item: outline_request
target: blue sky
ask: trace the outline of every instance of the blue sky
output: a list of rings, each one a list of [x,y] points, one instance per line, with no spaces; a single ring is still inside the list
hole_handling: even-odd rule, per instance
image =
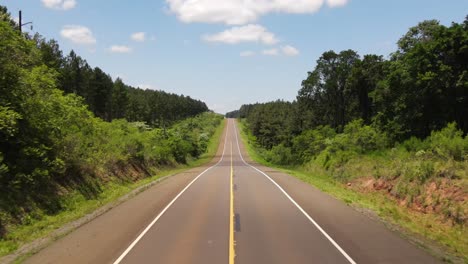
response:
[[[21,8],[25,21],[34,21],[34,30],[46,37],[56,39],[66,54],[72,49],[89,62],[91,66],[101,68],[115,78],[119,75],[127,84],[187,95],[205,101],[210,108],[220,113],[237,109],[244,103],[264,102],[279,99],[294,100],[301,83],[322,53],[328,50],[354,49],[362,55],[372,53],[387,56],[396,49],[396,42],[409,28],[426,19],[436,19],[448,26],[452,21],[462,22],[468,13],[468,0],[398,0],[388,1],[366,0],[257,0],[253,1],[237,0],[134,0],[0,0],[0,5],[6,5],[14,17]]]

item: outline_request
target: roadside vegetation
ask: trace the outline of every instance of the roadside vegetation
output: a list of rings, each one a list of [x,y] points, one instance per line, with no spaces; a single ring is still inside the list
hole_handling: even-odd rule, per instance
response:
[[[120,79],[114,80],[97,68],[92,69],[74,53],[64,59],[55,41],[46,41],[38,35],[20,34],[6,9],[0,6],[0,256],[10,253],[25,243],[46,234],[64,223],[78,218],[107,202],[114,200],[133,188],[174,170],[207,161],[215,154],[218,140],[221,134],[223,116],[209,112],[204,103],[187,97],[156,91],[136,89],[123,84]]]
[[[284,169],[349,203],[372,209],[381,217],[447,247],[447,256],[454,255],[468,262],[468,242],[466,234],[468,211],[468,52],[468,19],[461,23],[453,23],[449,26],[440,25],[437,21],[425,21],[410,29],[398,42],[398,50],[392,54],[388,60],[376,55],[359,56],[355,51],[347,50],[337,53],[330,51],[324,53],[319,59],[315,68],[302,83],[295,102],[278,101],[260,104],[244,105],[238,110],[227,114],[228,117],[237,117],[242,119],[243,132],[254,158],[258,161]]]

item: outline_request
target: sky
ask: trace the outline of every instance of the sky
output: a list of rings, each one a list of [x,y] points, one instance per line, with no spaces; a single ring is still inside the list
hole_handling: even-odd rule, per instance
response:
[[[320,55],[326,51],[352,49],[361,54],[376,54],[388,57],[390,53],[396,50],[396,41],[412,27],[424,20],[435,19],[446,25],[455,22],[461,23],[468,14],[468,0],[231,0],[19,0],[0,0],[0,5],[5,5],[15,18],[22,9],[24,22],[33,21],[32,33],[37,32],[47,38],[57,40],[65,55],[73,49],[93,67],[99,67],[114,78],[120,77],[129,85],[187,95],[206,102],[209,108],[219,113],[236,110],[243,104],[276,100],[294,100],[308,71],[312,71]]]

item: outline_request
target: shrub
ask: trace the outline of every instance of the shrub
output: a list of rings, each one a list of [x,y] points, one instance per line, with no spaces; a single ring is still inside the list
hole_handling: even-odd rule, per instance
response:
[[[343,133],[344,137],[338,142],[342,144],[341,149],[347,149],[354,150],[361,154],[368,152],[377,150],[385,148],[388,144],[388,140],[386,134],[373,127],[368,125],[364,125],[363,120],[359,119],[351,122],[346,125]]]
[[[205,151],[208,140],[223,117],[213,113],[205,113],[178,123],[168,130],[152,129],[143,122],[130,123],[125,120],[115,120],[109,123],[95,117],[82,98],[74,94],[64,94],[57,86],[57,80],[62,77],[57,70],[47,67],[35,42],[20,34],[4,21],[0,21],[0,170],[0,240],[6,234],[5,226],[27,222],[46,213],[51,214],[63,209],[64,197],[71,192],[79,192],[86,198],[96,198],[101,191],[101,185],[113,177],[117,177],[132,165],[142,168],[146,175],[151,169],[150,165],[185,161],[188,156],[197,156]],[[180,118],[194,114],[192,107],[188,105],[183,109],[176,109]],[[93,82],[89,84],[92,89],[102,89]],[[99,100],[101,106],[106,106],[106,102]],[[167,105],[174,105],[172,101]]]
[[[269,151],[268,152],[267,157],[267,161],[274,163],[272,164],[285,165],[290,165],[295,163],[292,153],[290,148],[286,147],[282,144],[275,146]]]
[[[431,151],[436,154],[443,157],[448,158],[452,158],[456,160],[460,161],[464,159],[468,152],[468,140],[465,138],[463,138],[463,132],[457,128],[456,123],[449,123],[446,127],[439,131],[433,131],[430,136],[427,140]]]
[[[417,178],[420,183],[424,183],[430,178],[435,175],[434,174],[435,170],[433,161],[422,161],[417,165],[416,176]]]
[[[293,152],[299,157],[301,162],[305,162],[318,155],[327,147],[327,139],[333,138],[337,133],[329,126],[321,126],[313,130],[307,130],[298,136],[293,139]]]
[[[337,149],[330,146],[326,149],[320,153],[320,155],[316,157],[315,162],[316,162],[324,168],[328,170],[332,170],[336,168],[342,167],[344,165],[350,160],[357,155],[357,153],[353,151],[347,150]]]
[[[425,141],[413,136],[409,139],[403,142],[401,145],[406,151],[411,152],[417,152],[423,150],[427,150],[429,146],[428,145],[427,141]]]

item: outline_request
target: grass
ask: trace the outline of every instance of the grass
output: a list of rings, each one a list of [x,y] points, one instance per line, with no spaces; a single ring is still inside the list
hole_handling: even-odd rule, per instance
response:
[[[400,205],[381,192],[369,192],[363,193],[348,188],[343,184],[331,178],[324,169],[316,167],[305,167],[301,166],[293,167],[278,167],[266,161],[262,157],[251,142],[251,138],[245,132],[243,123],[239,122],[242,142],[243,141],[250,156],[254,161],[286,173],[314,186],[321,190],[354,207],[361,211],[371,211],[377,215],[386,225],[392,229],[396,229],[405,237],[419,245],[435,256],[447,262],[468,263],[468,236],[463,226],[457,225],[453,226],[449,224],[441,222],[437,215],[419,213]]]
[[[163,177],[176,174],[189,169],[200,166],[209,162],[216,154],[225,125],[225,121],[222,121],[211,138],[207,147],[207,151],[198,159],[189,161],[187,165],[181,165],[176,168],[166,168],[161,170],[157,175],[139,180],[138,182],[126,183],[111,181],[102,186],[102,191],[96,199],[87,199],[77,191],[71,193],[64,197],[63,204],[66,204],[66,210],[54,215],[42,215],[39,220],[32,219],[28,225],[21,225],[10,228],[7,236],[8,240],[0,240],[0,257],[10,254],[23,245],[34,240],[51,235],[53,231],[65,225],[86,215],[107,204],[115,202],[121,197],[140,187],[144,186]]]

